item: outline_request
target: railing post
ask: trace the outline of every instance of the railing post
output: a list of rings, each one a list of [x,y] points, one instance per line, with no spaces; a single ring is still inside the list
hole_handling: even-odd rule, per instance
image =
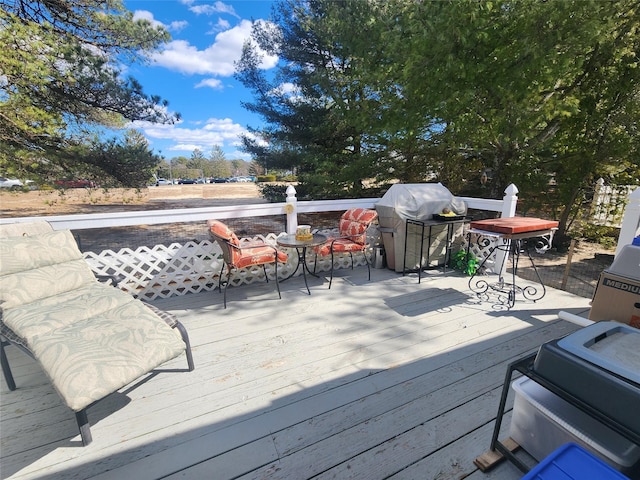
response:
[[[591,220],[595,223],[601,225],[606,223],[608,219],[608,214],[605,210],[604,216],[602,211],[602,207],[603,203],[605,206],[609,203],[604,197],[605,193],[604,184],[605,183],[604,179],[600,177],[596,182],[594,189],[594,193],[591,206],[590,213]]]
[[[503,206],[501,214],[501,217],[513,217],[515,216],[518,198],[517,195],[519,191],[517,187],[513,184],[510,184],[505,190],[505,194],[503,198]]]
[[[514,184],[510,184],[505,190],[505,194],[503,198],[503,205],[501,215],[501,217],[514,217],[516,212],[517,203],[518,199],[517,195],[519,191]],[[498,249],[494,252],[496,253],[495,264],[496,266],[500,265],[500,269],[498,273],[502,277],[505,273],[507,265],[508,256],[508,252],[502,249]]]
[[[634,190],[628,197],[628,202],[625,209],[617,244],[615,255],[617,256],[618,254],[624,246],[632,243],[634,237],[639,234],[640,220],[640,187]]]
[[[298,224],[297,217],[297,203],[296,192],[295,188],[291,185],[289,185],[286,190],[286,201],[285,210],[287,217],[287,234],[295,234]]]

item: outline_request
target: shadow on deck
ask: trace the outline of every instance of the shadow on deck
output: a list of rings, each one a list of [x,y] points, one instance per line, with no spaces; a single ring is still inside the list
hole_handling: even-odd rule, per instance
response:
[[[222,310],[222,295],[215,291],[153,302],[177,315],[189,330],[197,369],[190,373],[164,373],[111,396],[88,410],[95,442],[80,448],[73,413],[64,407],[36,364],[19,352],[11,351],[18,389],[14,393],[2,388],[2,478],[123,478],[304,479],[308,478],[425,479],[465,478],[482,479],[516,479],[522,476],[511,464],[501,464],[486,475],[476,470],[472,460],[488,449],[507,364],[535,350],[542,343],[574,331],[578,327],[556,318],[559,310],[585,315],[589,300],[552,289],[537,303],[521,301],[511,310],[499,310],[477,300],[467,288],[467,278],[452,273],[430,272],[418,285],[416,275],[403,276],[389,270],[372,270],[372,282],[366,281],[366,268],[339,271],[329,291],[326,278],[308,280],[313,294],[308,295],[300,278],[281,283],[283,300],[278,300],[273,283],[230,287],[227,310]],[[180,357],[166,367],[183,365]]]

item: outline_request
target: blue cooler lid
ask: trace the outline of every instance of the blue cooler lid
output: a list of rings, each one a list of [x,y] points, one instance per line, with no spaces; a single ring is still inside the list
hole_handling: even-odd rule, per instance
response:
[[[584,480],[588,479],[609,480],[630,480],[626,476],[614,469],[604,462],[576,444],[572,443],[568,443],[560,447],[550,454],[524,477],[521,480]]]

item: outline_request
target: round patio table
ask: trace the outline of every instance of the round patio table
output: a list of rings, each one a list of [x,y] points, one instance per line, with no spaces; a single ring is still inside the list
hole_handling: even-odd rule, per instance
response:
[[[290,278],[296,274],[299,268],[302,268],[303,277],[308,294],[310,295],[310,290],[308,285],[306,276],[307,272],[313,276],[318,277],[309,268],[306,258],[307,248],[321,245],[326,242],[328,237],[325,235],[315,233],[310,240],[301,240],[297,239],[295,234],[289,234],[282,236],[277,239],[278,246],[285,248],[295,248],[297,253],[297,262],[296,267],[291,274],[281,280],[284,281]]]

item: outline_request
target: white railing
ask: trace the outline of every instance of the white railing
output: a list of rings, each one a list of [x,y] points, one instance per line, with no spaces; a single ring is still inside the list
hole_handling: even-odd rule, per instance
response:
[[[218,286],[218,276],[221,269],[221,252],[217,244],[204,240],[149,247],[127,248],[84,253],[85,257],[97,275],[114,275],[121,279],[119,284],[122,288],[139,297],[148,299],[161,298],[214,289]],[[77,231],[85,229],[194,222],[202,222],[203,226],[207,219],[232,219],[287,215],[287,232],[295,232],[298,213],[318,213],[345,210],[352,207],[375,208],[378,198],[319,201],[297,201],[293,187],[288,189],[286,202],[182,209],[36,217],[2,218],[0,223],[28,222],[46,220],[57,230],[66,229]],[[616,253],[640,234],[640,187],[629,195],[624,215]],[[501,213],[502,217],[515,216],[518,190],[513,184],[506,189],[503,200],[462,197],[468,208]],[[249,283],[265,280],[261,268],[237,276],[233,283]],[[290,263],[279,267],[279,272],[287,276],[295,267],[295,255],[290,255]],[[275,245],[278,236],[285,232],[275,232],[256,237]],[[335,268],[348,268],[350,264],[349,257],[337,259]],[[319,259],[317,271],[328,271],[330,266],[327,259]],[[481,257],[484,252],[474,251],[475,256]],[[503,264],[500,258],[495,260],[497,265]],[[275,272],[267,271],[270,276]]]
[[[634,238],[640,235],[640,187],[637,187],[629,196],[622,220],[621,227],[616,249],[616,256],[624,246],[632,243]]]
[[[215,242],[204,240],[149,247],[127,248],[84,253],[85,258],[97,275],[117,276],[120,287],[138,297],[148,299],[162,298],[207,290],[214,290],[218,285],[218,279],[222,266],[221,250]],[[55,216],[0,219],[0,223],[28,222],[46,220],[57,230],[67,229],[77,231],[86,229],[195,222],[205,222],[210,219],[232,219],[287,215],[287,233],[294,233],[297,225],[297,215],[301,213],[318,213],[344,210],[355,207],[374,208],[379,199],[371,198],[316,201],[297,201],[294,187],[288,187],[286,201],[281,203],[238,205],[181,209]],[[515,215],[518,190],[513,184],[506,189],[503,200],[460,197],[472,209],[500,212],[503,217]],[[262,268],[253,270],[248,269],[241,275],[235,276],[234,284],[251,283],[265,280]],[[285,265],[280,265],[278,271],[283,275],[289,275],[295,267],[295,255],[290,255],[290,261]],[[255,237],[275,245],[278,236],[285,232],[276,232]],[[334,268],[350,268],[350,257],[337,258]],[[317,271],[328,271],[330,267],[328,258],[318,258]],[[363,261],[356,257],[356,265],[364,265]],[[271,276],[275,273],[267,269],[267,275]]]
[[[630,194],[639,187],[632,185],[605,185],[604,179],[600,178],[596,183],[592,202],[589,214],[589,222],[598,225],[604,225],[612,227],[621,227],[623,217]]]

